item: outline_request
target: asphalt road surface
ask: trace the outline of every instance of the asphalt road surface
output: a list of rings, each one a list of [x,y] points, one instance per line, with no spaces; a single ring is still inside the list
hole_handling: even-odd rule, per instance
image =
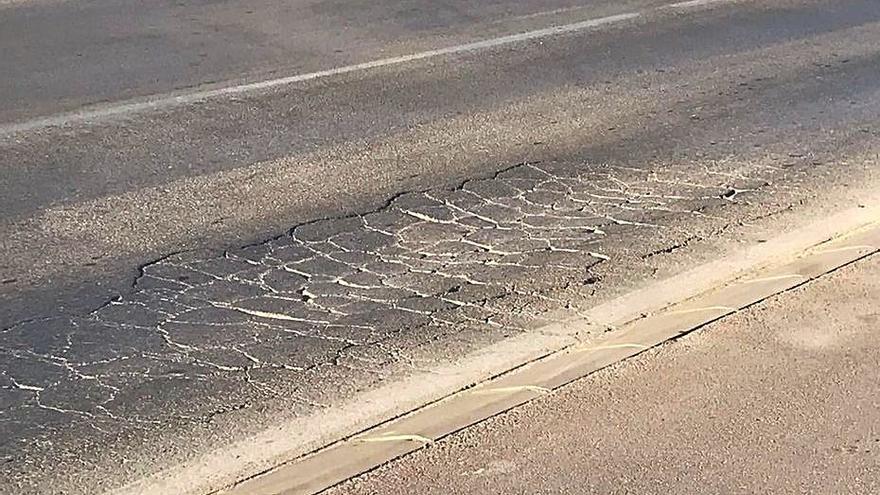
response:
[[[499,416],[327,492],[331,495],[404,494],[447,494],[738,493],[829,493],[868,494],[880,491],[880,403],[877,396],[880,305],[880,259],[874,256],[704,328],[700,331],[567,386],[556,393]]]
[[[530,330],[560,311],[576,311],[716,251],[718,244],[755,222],[777,219],[781,224],[848,186],[869,184],[876,178],[880,106],[880,4],[872,0],[699,1],[674,4],[659,1],[383,2],[156,2],[0,0],[0,360],[0,493],[96,493],[268,427],[272,422],[326,408],[403,373]]]

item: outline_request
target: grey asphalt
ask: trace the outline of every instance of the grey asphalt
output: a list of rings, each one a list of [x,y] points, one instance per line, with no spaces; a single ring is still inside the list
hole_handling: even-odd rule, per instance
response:
[[[789,213],[877,170],[879,5],[872,1],[786,1],[726,3],[680,12],[655,9],[660,2],[555,2],[315,4],[293,8],[281,3],[141,4],[39,0],[0,4],[0,125],[206,84],[223,85],[301,73],[627,12],[644,13],[638,20],[458,55],[445,56],[112,119],[0,135],[0,446],[5,487],[17,493],[94,492],[254,431],[282,415],[306,414],[391,378],[416,360],[434,362],[532,328],[554,310],[585,307],[678,264],[681,252],[711,254],[709,244],[737,226]]]
[[[574,383],[554,393],[489,420],[326,492],[330,495],[405,494],[580,494],[603,493],[675,494],[804,493],[869,494],[880,491],[880,403],[878,399],[880,324],[880,258],[874,256],[710,325],[701,330]]]

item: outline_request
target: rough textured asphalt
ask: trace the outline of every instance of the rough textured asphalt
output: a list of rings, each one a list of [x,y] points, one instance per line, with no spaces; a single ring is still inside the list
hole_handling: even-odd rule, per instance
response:
[[[89,493],[263,426],[279,416],[305,414],[415,367],[537,326],[551,310],[576,311],[656,273],[683,251],[693,251],[737,225],[784,212],[876,169],[879,103],[877,82],[880,5],[872,1],[778,1],[729,5],[686,13],[653,12],[636,22],[482,52],[415,63],[100,123],[0,136],[0,235],[0,449],[5,487],[17,493],[64,491]],[[69,62],[78,43],[61,43],[63,31],[42,37],[47,52],[28,58],[34,34],[20,33],[8,41],[17,72],[3,73],[4,121],[43,115],[81,105],[224,79],[264,75],[272,68],[310,70],[520,30],[646,8],[657,2],[604,2],[537,16],[525,15],[566,6],[534,3],[457,7],[459,14],[428,36],[404,19],[398,32],[363,23],[357,35],[337,34],[334,42],[350,47],[353,58],[329,59],[327,50],[308,57],[288,52],[283,63],[265,50],[252,59],[241,42],[224,51],[230,63],[190,70],[170,56],[165,42],[181,32],[168,23],[163,43],[130,33],[141,25],[126,20],[119,35],[134,52],[150,46],[167,69],[133,63],[133,72],[106,78],[107,84],[65,83],[121,64],[126,48],[107,56],[85,49],[89,63]],[[126,9],[108,3],[24,2],[0,6],[0,22],[21,27],[16,15],[46,22],[63,12],[89,26]],[[46,92],[35,97],[22,90],[27,64],[54,58],[54,76],[41,77]],[[108,41],[91,29],[70,29],[83,46],[104,46]],[[247,30],[272,30],[264,17],[242,22]],[[97,467],[122,474],[99,479],[87,474]],[[328,26],[303,15],[302,25]],[[245,7],[229,4],[226,19]],[[410,13],[428,18],[432,6]]]
[[[560,391],[485,422],[329,491],[328,495],[406,494],[721,493],[826,493],[871,494],[880,491],[880,404],[877,393],[880,374],[876,365],[880,356],[880,257],[874,256],[713,324],[701,330],[567,386]]]

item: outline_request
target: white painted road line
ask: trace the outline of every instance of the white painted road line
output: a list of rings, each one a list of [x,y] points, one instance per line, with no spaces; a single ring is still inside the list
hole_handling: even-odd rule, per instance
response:
[[[665,6],[665,8],[672,9],[686,9],[700,7],[715,4],[717,3],[728,2],[732,0],[689,0],[675,3]]]
[[[291,84],[395,65],[447,55],[451,55],[477,51],[519,42],[543,38],[555,35],[575,32],[632,19],[639,17],[640,13],[636,12],[610,16],[536,30],[470,43],[394,57],[386,58],[314,72],[209,90],[201,90],[175,95],[161,95],[144,100],[119,103],[91,109],[66,113],[0,126],[0,135],[29,131],[47,127],[63,126],[81,123],[96,123],[112,117],[118,117],[190,104],[219,97],[239,95],[286,86]]]
[[[479,51],[525,41],[540,39],[568,33],[574,33],[638,18],[650,11],[646,10],[614,15],[544,28],[480,41],[344,66],[320,71],[213,89],[205,89],[182,93],[158,95],[144,99],[132,100],[91,107],[81,110],[32,119],[15,123],[0,124],[0,136],[36,130],[49,127],[58,127],[76,124],[98,123],[114,117],[120,117],[181,106],[215,98],[239,95],[276,88],[307,81],[352,73],[438,57]],[[671,4],[652,10],[697,8],[705,5],[723,2],[727,3],[734,0],[695,0]]]

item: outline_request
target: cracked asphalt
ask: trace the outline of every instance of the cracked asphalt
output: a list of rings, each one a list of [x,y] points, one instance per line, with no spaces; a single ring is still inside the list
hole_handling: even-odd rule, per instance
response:
[[[351,22],[326,13],[355,8],[342,2],[304,19],[327,28],[290,35],[322,47],[351,46],[346,63],[515,31],[630,11],[646,12],[638,21],[519,44],[101,122],[0,135],[0,239],[0,493],[98,493],[279,423],[328,408],[373,387],[514,335],[541,331],[540,327],[750,239],[756,240],[845,199],[847,189],[875,185],[880,114],[880,5],[872,1],[772,1],[725,3],[678,14],[653,10],[658,2],[595,2],[578,6],[534,1],[456,8],[441,25],[429,22],[433,7],[419,4],[391,20],[346,31]],[[121,63],[89,48],[108,43],[85,29],[66,34],[85,46],[86,65],[58,65],[37,97],[18,89],[33,75],[21,55],[40,48],[39,64],[78,48],[49,36],[50,50],[19,33],[6,56],[26,64],[0,77],[5,99],[0,115],[4,124],[86,105],[229,79],[263,77],[272,69],[320,70],[328,53],[293,54],[289,60],[235,37],[228,66],[185,70],[170,58],[154,82],[139,76],[156,68],[146,63],[94,85],[61,84],[84,69],[107,72]],[[19,2],[0,6],[0,26],[20,19],[50,19],[79,5],[73,2]],[[109,0],[71,14],[87,27],[120,7]],[[169,58],[164,44],[120,30],[131,51],[143,46]],[[263,14],[244,27],[291,42]],[[212,25],[221,37],[239,6],[231,5]],[[214,58],[225,50],[197,45]],[[391,5],[372,6],[381,18]]]

